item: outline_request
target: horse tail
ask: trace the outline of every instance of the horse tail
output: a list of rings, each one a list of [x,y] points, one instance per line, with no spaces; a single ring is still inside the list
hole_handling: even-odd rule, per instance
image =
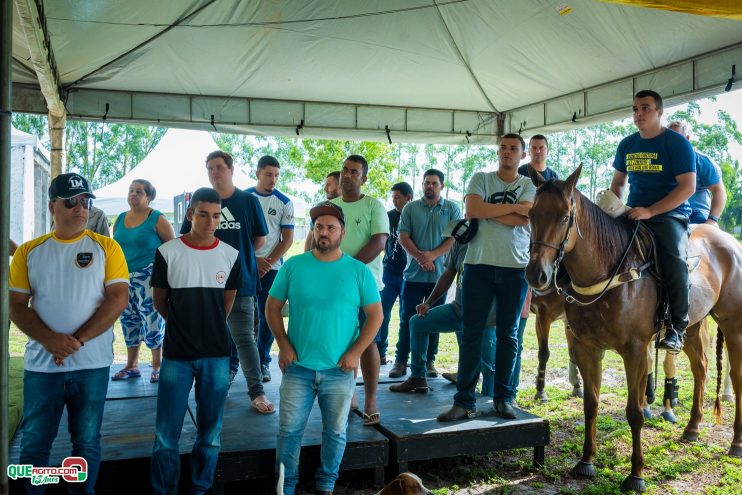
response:
[[[724,336],[721,327],[717,327],[716,352],[717,378],[716,395],[713,412],[717,426],[722,423],[722,410],[720,398],[720,393],[722,382],[722,365],[724,341]]]

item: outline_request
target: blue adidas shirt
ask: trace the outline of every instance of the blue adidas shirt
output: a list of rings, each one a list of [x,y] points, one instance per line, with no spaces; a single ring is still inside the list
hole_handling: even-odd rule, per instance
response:
[[[666,197],[677,185],[676,177],[683,174],[696,171],[695,153],[688,139],[673,131],[665,129],[660,135],[650,139],[643,139],[638,132],[623,139],[618,146],[613,166],[617,170],[627,174],[630,188],[627,204],[631,207],[648,207]],[[691,210],[687,201],[677,207],[674,212],[689,216]]]
[[[261,207],[257,199],[251,194],[236,188],[234,194],[230,197],[222,200],[221,206],[222,212],[221,221],[215,233],[216,237],[239,251],[242,274],[242,287],[238,289],[237,296],[255,296],[260,287],[255,254],[252,241],[253,237],[267,236],[268,230]],[[191,230],[191,222],[185,219],[179,234],[185,234]]]

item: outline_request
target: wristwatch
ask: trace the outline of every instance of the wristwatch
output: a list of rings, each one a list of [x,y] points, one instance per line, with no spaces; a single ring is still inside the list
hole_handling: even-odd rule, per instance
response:
[[[708,218],[708,220],[711,220],[717,223],[719,222],[719,217],[718,217],[714,215],[709,215]]]

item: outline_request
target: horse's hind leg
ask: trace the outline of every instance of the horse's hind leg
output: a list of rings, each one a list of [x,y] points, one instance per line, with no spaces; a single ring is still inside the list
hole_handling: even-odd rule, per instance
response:
[[[734,393],[731,380],[730,362],[729,358],[728,347],[727,345],[724,360],[724,386],[722,395],[720,399],[726,402],[734,402]]]
[[[550,356],[549,346],[548,345],[550,326],[553,321],[547,314],[547,310],[542,308],[536,314],[536,331],[538,343],[538,373],[536,383],[536,392],[534,400],[542,402],[549,401],[545,391],[545,378],[546,366]]]
[[[699,426],[703,416],[703,401],[706,382],[707,366],[707,359],[704,347],[705,335],[708,329],[704,319],[703,321],[693,325],[687,329],[684,347],[684,352],[688,356],[694,379],[694,384],[693,403],[691,409],[690,419],[682,435],[682,439],[686,441],[697,441],[700,431]]]
[[[602,375],[602,367],[603,351],[586,345],[575,339],[573,343],[573,353],[584,382],[584,396],[583,405],[585,421],[585,433],[582,458],[573,468],[572,472],[576,475],[581,476],[594,477],[596,473],[593,463],[597,451],[596,438],[596,424]]]
[[[735,395],[735,409],[734,432],[733,439],[729,453],[730,456],[742,457],[742,322],[736,322],[736,328],[724,333],[725,338],[729,352],[731,379]],[[725,325],[725,329],[734,325]]]
[[[665,351],[665,357],[663,363],[663,367],[665,378],[664,385],[663,404],[664,410],[660,416],[665,420],[673,424],[677,422],[673,409],[677,404],[678,400],[677,393],[678,388],[676,374],[676,370],[677,354],[675,354]]]
[[[641,441],[641,431],[644,421],[643,404],[646,388],[646,382],[648,377],[647,346],[638,345],[621,353],[624,363],[627,380],[628,390],[626,409],[626,416],[632,432],[632,441],[631,474],[622,482],[622,490],[627,491],[643,492],[646,488],[642,475],[644,460]]]

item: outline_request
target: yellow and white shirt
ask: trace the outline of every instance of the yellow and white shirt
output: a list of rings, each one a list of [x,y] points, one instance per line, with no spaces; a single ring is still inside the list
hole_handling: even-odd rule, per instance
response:
[[[22,244],[15,253],[11,262],[9,288],[13,291],[31,295],[31,307],[48,327],[57,333],[72,334],[93,315],[105,299],[105,287],[115,283],[129,283],[128,270],[122,249],[114,239],[86,230],[79,237],[69,240],[60,240],[53,232]],[[28,339],[24,360],[24,370],[39,372],[62,372],[109,367],[113,360],[113,326],[97,337],[88,341],[76,352],[67,358],[62,366],[57,366],[52,355],[37,341]]]

